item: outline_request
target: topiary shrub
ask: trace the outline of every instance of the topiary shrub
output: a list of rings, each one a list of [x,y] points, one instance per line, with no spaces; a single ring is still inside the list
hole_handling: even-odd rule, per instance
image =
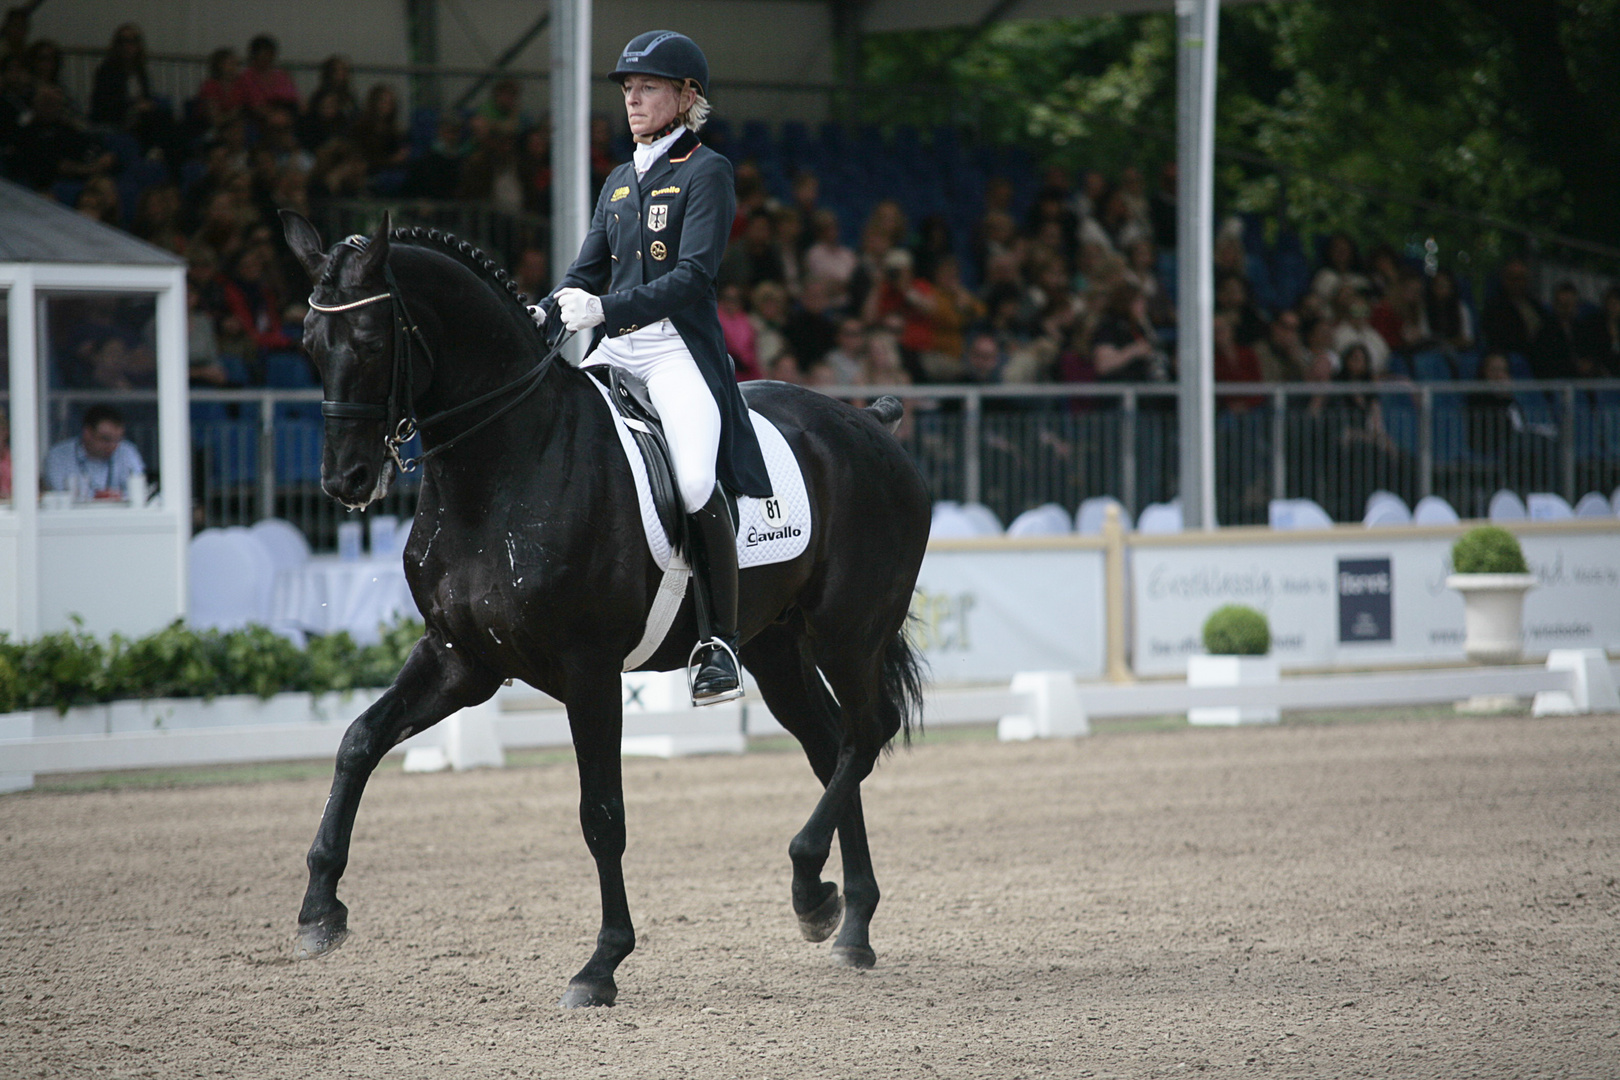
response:
[[[1201,633],[1206,651],[1212,655],[1262,656],[1269,652],[1271,639],[1268,622],[1264,614],[1250,607],[1232,604],[1220,607],[1207,618]]]
[[[1463,534],[1454,544],[1451,553],[1453,572],[1459,574],[1523,574],[1529,571],[1519,542],[1511,533],[1501,527],[1488,525],[1474,528]]]

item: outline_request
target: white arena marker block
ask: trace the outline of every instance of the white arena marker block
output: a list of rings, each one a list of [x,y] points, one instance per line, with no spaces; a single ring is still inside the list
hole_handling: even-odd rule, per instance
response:
[[[1036,737],[1036,726],[1032,717],[1024,715],[1008,715],[1000,718],[997,727],[997,736],[999,741],[1030,741]]]
[[[0,714],[0,740],[13,739],[24,740],[34,738],[34,719],[32,710]],[[0,771],[0,794],[32,789],[35,781],[35,774],[31,772]],[[0,749],[0,769],[7,755]]]
[[[1620,695],[1617,691],[1605,652],[1597,649],[1554,649],[1548,653],[1547,670],[1569,671],[1572,675],[1571,697],[1574,708],[1581,713],[1620,711]]]
[[[1034,728],[1035,737],[1058,738],[1090,735],[1089,721],[1072,674],[1065,671],[1016,673],[1009,689],[1014,695],[1026,695],[1031,703],[1027,715]]]
[[[1582,711],[1577,708],[1575,697],[1570,692],[1554,690],[1538,691],[1534,696],[1532,706],[1533,717],[1575,715]]]
[[[406,773],[428,773],[444,771],[450,768],[450,762],[442,747],[431,745],[408,748],[406,752],[403,768]]]
[[[443,740],[444,752],[451,766],[458,771],[487,767],[494,768],[504,767],[504,754],[495,731],[495,723],[499,715],[499,707],[493,699],[479,705],[460,710],[446,720]]]

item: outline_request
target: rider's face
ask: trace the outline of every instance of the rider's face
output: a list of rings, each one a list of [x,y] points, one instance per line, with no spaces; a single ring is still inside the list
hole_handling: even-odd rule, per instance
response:
[[[637,142],[650,142],[656,134],[676,119],[684,93],[670,80],[648,76],[629,76],[622,84],[629,126]]]

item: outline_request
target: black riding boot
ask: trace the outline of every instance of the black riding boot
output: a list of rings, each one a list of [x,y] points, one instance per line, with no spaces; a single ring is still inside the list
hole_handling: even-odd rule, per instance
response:
[[[707,505],[688,516],[688,531],[699,639],[690,661],[696,668],[691,681],[694,705],[711,704],[739,697],[742,693],[736,650],[738,575],[735,528],[725,496],[717,485]]]

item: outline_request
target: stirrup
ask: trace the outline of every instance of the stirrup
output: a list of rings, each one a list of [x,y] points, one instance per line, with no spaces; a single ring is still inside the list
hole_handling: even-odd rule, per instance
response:
[[[744,696],[741,673],[742,669],[735,652],[725,641],[716,636],[696,643],[689,655],[687,670],[689,695],[694,706],[700,707],[730,701]],[[695,692],[696,670],[699,653],[711,647],[719,647],[731,658],[734,668],[738,674],[738,685],[734,689],[698,700]]]

